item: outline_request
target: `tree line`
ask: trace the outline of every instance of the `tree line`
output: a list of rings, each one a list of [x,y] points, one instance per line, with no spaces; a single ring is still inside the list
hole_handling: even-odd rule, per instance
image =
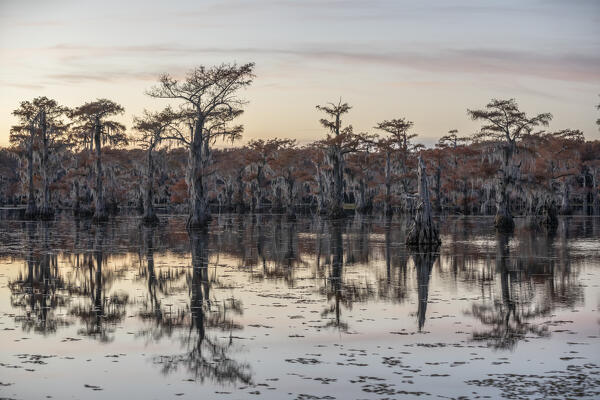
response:
[[[170,104],[160,111],[147,111],[133,118],[130,130],[114,119],[125,111],[123,107],[110,99],[98,99],[70,109],[44,96],[21,102],[13,114],[19,122],[10,129],[10,148],[0,149],[0,203],[4,205],[26,205],[25,218],[49,219],[58,208],[70,208],[78,215],[91,215],[95,221],[106,221],[111,213],[123,207],[139,207],[147,224],[157,222],[157,206],[172,212],[188,212],[188,228],[205,227],[214,212],[278,212],[293,220],[298,212],[318,212],[337,219],[349,212],[417,215],[429,227],[432,213],[496,215],[494,224],[501,229],[513,229],[513,215],[531,215],[539,226],[556,226],[557,215],[576,211],[595,215],[600,212],[600,141],[586,141],[581,130],[548,131],[552,116],[549,112],[531,116],[522,111],[514,99],[493,99],[481,109],[467,109],[467,117],[482,123],[478,133],[462,136],[455,129],[442,136],[432,149],[416,143],[413,122],[402,116],[375,123],[372,132],[358,132],[343,120],[353,108],[343,100],[316,106],[325,137],[304,147],[292,139],[256,139],[241,147],[233,145],[241,137],[244,127],[236,122],[247,102],[240,94],[254,80],[254,63],[196,67],[180,80],[165,73],[147,93],[151,98],[166,99]],[[215,142],[222,140],[232,146],[216,149]],[[423,231],[416,234],[435,237],[437,233]]]

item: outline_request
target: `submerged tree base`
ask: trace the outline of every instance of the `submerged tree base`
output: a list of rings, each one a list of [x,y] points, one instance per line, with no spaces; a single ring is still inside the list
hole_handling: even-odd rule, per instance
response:
[[[247,205],[239,203],[234,206],[234,209],[236,213],[241,214],[247,213],[249,211],[249,207]]]
[[[564,207],[560,209],[560,214],[565,216],[572,215],[573,213],[572,209],[569,207],[564,208]]]
[[[432,224],[425,224],[419,223],[417,219],[412,225],[407,236],[406,240],[406,244],[412,246],[417,246],[436,247],[441,244],[441,240],[437,229],[432,222]]]
[[[286,219],[289,221],[296,221],[297,217],[295,212],[292,210],[288,209],[286,212]]]
[[[27,220],[36,220],[37,218],[37,213],[31,213],[25,212],[24,215],[24,219]]]
[[[53,219],[55,214],[53,209],[48,208],[44,208],[40,210],[39,215],[39,219],[47,221],[47,220],[51,220]]]
[[[428,186],[425,163],[419,155],[418,164],[418,193],[420,201],[417,207],[416,214],[406,239],[406,244],[412,246],[438,246],[441,242],[438,230],[432,218],[431,203],[429,197]]]
[[[24,215],[24,219],[29,220],[33,220],[37,218],[37,208],[34,203],[29,203],[26,210],[25,211]]]
[[[92,220],[94,223],[98,223],[107,222],[109,219],[108,213],[104,212],[105,213],[94,213]]]
[[[88,208],[84,208],[78,207],[73,210],[73,212],[74,216],[79,217],[89,217],[93,216],[94,213],[92,209]]]
[[[514,230],[515,225],[512,216],[508,215],[504,215],[498,214],[495,217],[494,223],[496,228],[500,231],[507,232]]]
[[[157,225],[159,222],[160,221],[157,215],[156,214],[152,214],[150,215],[144,215],[142,218],[142,220],[143,224],[148,226]]]
[[[203,213],[199,215],[189,215],[186,225],[188,230],[206,230],[212,218],[210,214],[206,213]]]
[[[340,219],[346,217],[346,214],[343,208],[333,208],[329,210],[328,214],[327,214],[329,218],[334,219]]]
[[[540,215],[536,216],[535,221],[538,226],[543,227],[549,229],[555,229],[558,225],[558,219],[557,212],[556,208],[549,206],[551,207],[544,207]]]

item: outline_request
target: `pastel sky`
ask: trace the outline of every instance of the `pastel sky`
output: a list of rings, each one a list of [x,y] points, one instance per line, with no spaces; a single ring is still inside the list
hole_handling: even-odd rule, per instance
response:
[[[164,104],[143,94],[163,71],[179,77],[195,65],[255,61],[257,78],[244,95],[250,102],[242,119],[246,129],[242,143],[254,138],[290,137],[306,143],[324,136],[314,105],[342,98],[354,107],[347,119],[359,131],[369,131],[380,120],[403,117],[413,121],[421,142],[430,144],[453,127],[465,135],[473,133],[478,125],[467,118],[466,109],[482,107],[492,98],[515,98],[527,113],[551,112],[555,115],[550,129],[576,128],[584,131],[588,139],[600,139],[595,121],[600,115],[595,107],[600,101],[600,0],[407,1],[241,0],[196,1],[100,0],[0,0],[0,146],[8,144],[9,128],[15,122],[10,113],[20,102],[43,94],[71,107],[103,96],[121,103],[127,110],[121,121],[127,124],[144,109],[159,109]]]

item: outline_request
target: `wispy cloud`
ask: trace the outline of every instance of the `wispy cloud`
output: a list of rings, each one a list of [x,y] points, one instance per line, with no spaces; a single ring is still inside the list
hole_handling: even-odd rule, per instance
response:
[[[40,84],[35,84],[19,83],[4,81],[0,81],[0,86],[14,87],[16,88],[34,90],[39,90],[44,89],[44,86]]]
[[[513,77],[522,76],[572,82],[598,82],[600,78],[600,54],[550,54],[498,49],[441,49],[434,51],[409,50],[390,52],[363,49],[359,46],[348,49],[340,49],[338,45],[307,46],[294,48],[269,48],[247,47],[226,48],[210,47],[186,47],[164,44],[133,46],[95,47],[62,44],[47,48],[64,62],[92,62],[101,55],[104,60],[126,56],[135,59],[155,59],[159,57],[187,57],[208,54],[222,54],[234,59],[242,57],[258,61],[263,58],[292,57],[317,63],[330,63],[337,68],[343,69],[347,65],[365,64],[392,68],[409,69],[440,74],[484,74],[505,75]],[[109,79],[130,78],[147,79],[154,71],[144,70],[146,63],[140,61],[140,67],[134,68],[139,71],[127,71],[109,70],[86,73],[75,72],[54,74],[49,74],[48,78],[57,79],[68,78],[75,82],[80,74],[82,79],[93,79],[98,80]]]
[[[150,81],[155,80],[158,74],[146,73],[118,70],[105,70],[103,71],[80,72],[76,73],[54,73],[46,74],[45,78],[52,82],[59,82],[71,84],[76,84],[84,82],[113,82],[137,80],[146,80]]]

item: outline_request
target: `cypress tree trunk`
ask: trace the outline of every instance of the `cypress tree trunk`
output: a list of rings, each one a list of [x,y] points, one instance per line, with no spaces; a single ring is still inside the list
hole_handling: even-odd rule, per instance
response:
[[[390,203],[391,195],[391,156],[389,150],[386,154],[385,175],[385,192],[384,211],[384,215],[388,216],[392,216],[392,208]]]
[[[514,227],[514,221],[510,211],[510,201],[508,192],[508,188],[510,181],[510,162],[512,158],[513,150],[513,144],[511,143],[504,146],[502,150],[503,154],[503,168],[498,172],[496,194],[496,208],[495,225],[497,229],[504,231],[511,231]]]
[[[593,168],[592,173],[592,209],[593,215],[598,215],[600,206],[600,202],[598,196],[598,187],[599,187],[597,179],[597,172]]]
[[[73,211],[75,215],[79,215],[80,211],[80,187],[79,180],[76,178],[74,181],[74,194],[75,198],[74,200]]]
[[[435,204],[434,208],[437,213],[441,212],[441,167],[438,161],[438,166],[437,164],[435,179],[436,183],[435,188],[436,186],[436,195]]]
[[[207,196],[204,185],[204,156],[203,123],[200,119],[196,125],[193,140],[190,146],[187,178],[188,182],[190,198],[189,213],[187,224],[188,229],[201,229],[206,228],[210,219],[210,212],[208,205]]]
[[[145,188],[144,203],[144,207],[143,222],[147,224],[153,224],[158,222],[158,218],[155,212],[153,204],[153,182],[154,178],[153,155],[154,142],[152,142],[149,147],[147,151],[147,171]]]
[[[108,214],[105,203],[103,189],[103,176],[101,152],[101,133],[102,127],[98,118],[96,118],[94,129],[94,143],[96,154],[96,162],[95,167],[96,179],[95,210],[93,220],[97,222],[108,221]]]
[[[28,145],[27,149],[28,169],[28,198],[27,207],[25,213],[25,219],[32,219],[36,218],[37,214],[37,209],[35,195],[35,191],[33,177],[33,155],[34,143],[35,127],[33,121],[30,125],[30,136]]]
[[[418,192],[419,202],[417,207],[416,214],[406,240],[406,244],[418,246],[420,245],[433,246],[437,246],[441,243],[438,230],[433,221],[432,216],[432,212],[427,180],[425,164],[419,155],[418,164]]]
[[[359,184],[359,189],[358,194],[357,205],[356,210],[361,213],[368,213],[370,208],[367,200],[367,196],[366,183],[364,179],[360,179]]]
[[[258,165],[257,170],[258,168],[257,175],[257,212],[263,212],[264,206],[264,193],[263,189],[265,185],[264,169],[264,165]]]
[[[595,190],[595,187],[591,186],[593,183],[593,177],[591,173],[587,167],[584,167],[582,174],[583,190],[583,215],[593,215],[593,197],[592,190]],[[590,203],[590,198],[592,200]]]
[[[561,185],[561,204],[560,211],[562,215],[570,215],[572,210],[570,204],[569,200],[570,192],[570,188],[567,181],[565,180],[564,180]]]
[[[227,212],[231,212],[233,209],[233,202],[234,188],[232,183],[228,179],[227,184],[225,189],[226,197],[226,202],[225,207]]]
[[[514,227],[514,221],[510,212],[510,208],[507,189],[508,183],[508,179],[504,171],[500,171],[497,184],[496,197],[496,206],[495,227],[501,230],[512,230]]]
[[[317,164],[317,180],[319,191],[319,193],[317,198],[318,204],[318,210],[319,214],[324,214],[326,211],[327,207],[327,203],[325,195],[325,186],[323,182],[323,176],[321,170],[320,165]]]
[[[488,210],[490,199],[490,192],[489,188],[485,187],[484,190],[484,199],[481,204],[480,207],[480,214],[482,215],[486,215],[488,214]]]
[[[41,169],[43,181],[43,197],[42,208],[40,212],[40,217],[43,219],[50,219],[54,214],[54,210],[51,209],[50,204],[49,179],[48,172],[49,167],[48,164],[48,141],[46,121],[46,116],[43,111],[41,114],[42,142],[42,148]]]
[[[288,203],[286,209],[286,216],[289,221],[296,220],[295,206],[294,185],[295,183],[292,177],[290,172],[288,172],[287,182],[288,190]]]
[[[238,170],[237,180],[237,184],[236,207],[236,212],[241,213],[245,212],[246,208],[246,207],[244,199],[244,190],[243,173],[243,169],[239,169],[241,170]]]
[[[334,147],[331,151],[331,155],[333,167],[333,189],[331,193],[331,200],[329,214],[330,218],[340,218],[345,215],[343,207],[344,196],[343,179],[344,165],[343,160],[343,156],[340,149]]]
[[[547,197],[542,200],[542,204],[539,211],[538,215],[536,217],[538,224],[539,225],[548,229],[555,229],[558,225],[558,213],[555,201],[552,197]]]

